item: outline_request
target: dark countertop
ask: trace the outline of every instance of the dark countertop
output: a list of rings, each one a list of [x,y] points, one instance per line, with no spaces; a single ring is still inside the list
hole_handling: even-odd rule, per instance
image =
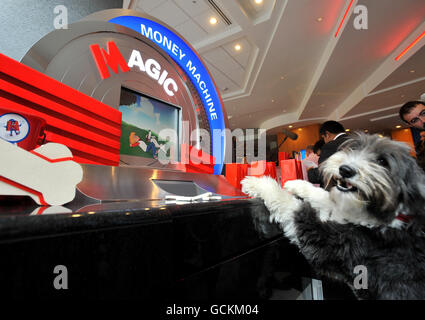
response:
[[[0,240],[10,240],[16,237],[21,238],[39,236],[45,236],[60,233],[65,233],[77,231],[121,227],[133,225],[144,225],[169,222],[173,220],[208,214],[233,214],[242,208],[250,208],[250,212],[259,212],[263,215],[267,215],[267,210],[261,200],[255,199],[230,199],[215,201],[172,204],[167,204],[163,201],[136,201],[108,202],[88,205],[78,209],[71,210],[64,207],[38,207],[30,198],[22,197],[9,197],[1,199],[0,204]],[[56,213],[49,213],[53,208]]]
[[[297,248],[289,243],[278,226],[268,222],[268,212],[261,199],[239,199],[179,204],[166,204],[162,201],[130,201],[93,204],[77,209],[59,208],[56,213],[48,213],[52,208],[41,208],[36,206],[31,199],[9,198],[0,200],[0,253],[3,262],[0,266],[0,283],[10,298],[36,297],[55,298],[108,298],[173,299],[179,297],[197,300],[232,297],[247,298],[268,298],[274,270],[285,270],[290,273],[299,273],[300,266],[309,272],[304,260],[299,254]],[[52,286],[53,270],[58,264],[68,267],[70,290],[57,290]]]

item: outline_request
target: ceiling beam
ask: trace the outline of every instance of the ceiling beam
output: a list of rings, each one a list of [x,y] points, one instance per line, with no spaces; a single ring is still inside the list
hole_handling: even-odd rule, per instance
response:
[[[371,91],[375,88],[393,72],[418,51],[421,47],[425,45],[425,37],[423,38],[402,57],[399,61],[395,61],[395,59],[400,53],[403,50],[425,30],[425,21],[420,26],[405,39],[372,74],[364,81],[344,100],[342,104],[331,113],[328,118],[330,119],[339,120],[345,115],[366,97],[370,94]]]
[[[329,40],[327,45],[325,48],[314,73],[308,86],[301,102],[297,109],[297,118],[299,119],[302,114],[316,87],[323,73],[338,42],[341,38],[344,30],[350,19],[350,17],[358,1],[356,0],[352,3],[345,19],[342,25],[340,27],[340,22],[342,21],[351,2],[351,0],[349,0],[344,7],[339,16],[338,21],[333,30],[329,35]],[[340,29],[337,37],[335,37],[335,34],[339,27]]]

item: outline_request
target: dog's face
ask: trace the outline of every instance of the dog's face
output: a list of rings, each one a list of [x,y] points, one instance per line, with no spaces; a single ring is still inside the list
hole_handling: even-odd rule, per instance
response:
[[[424,212],[425,198],[425,177],[422,171],[417,165],[415,159],[409,155],[409,147],[403,143],[393,141],[387,138],[382,138],[377,135],[368,135],[356,132],[353,137],[342,145],[340,150],[322,164],[320,169],[324,178],[326,188],[330,191],[332,199],[338,204],[344,204],[344,208],[360,208],[360,211],[365,211],[379,223],[388,223],[393,220],[398,211],[402,210],[407,214],[416,214]],[[415,210],[420,210],[420,212],[410,212]]]

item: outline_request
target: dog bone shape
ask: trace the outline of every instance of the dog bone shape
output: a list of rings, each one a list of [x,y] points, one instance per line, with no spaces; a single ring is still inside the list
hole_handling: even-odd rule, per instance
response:
[[[55,143],[49,143],[31,151],[27,151],[0,138],[0,194],[7,195],[29,195],[38,205],[47,205],[58,206],[69,202],[74,199],[76,186],[82,179],[83,173],[81,166],[72,160],[72,153],[66,146]]]

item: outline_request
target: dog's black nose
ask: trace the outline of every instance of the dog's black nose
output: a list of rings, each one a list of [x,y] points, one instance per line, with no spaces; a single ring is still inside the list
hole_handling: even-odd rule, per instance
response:
[[[351,167],[347,165],[343,165],[339,167],[339,171],[340,175],[344,178],[349,178],[354,176],[355,174],[356,176],[356,170]]]

